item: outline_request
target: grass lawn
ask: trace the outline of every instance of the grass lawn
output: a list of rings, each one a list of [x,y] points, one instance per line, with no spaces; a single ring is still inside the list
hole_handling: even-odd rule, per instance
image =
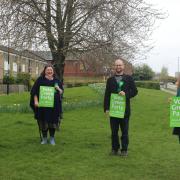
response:
[[[18,93],[20,94],[15,93],[11,93],[8,95],[3,95],[5,94],[0,95],[0,105],[6,105],[21,104],[26,104],[29,100],[29,93],[25,92],[23,93]]]
[[[99,96],[98,94],[93,91],[93,90],[86,86],[82,87],[68,88],[65,89],[64,97],[64,101],[67,102],[72,102],[70,101],[76,102],[77,100],[77,102],[85,100],[94,100],[98,98]],[[0,105],[5,105],[22,104],[28,104],[29,102],[30,97],[30,93],[26,92],[25,93],[21,93],[19,94],[13,93],[7,96],[8,95],[1,95],[0,98]]]
[[[176,137],[172,136],[172,130],[169,126],[168,100],[169,94],[155,90],[140,89],[139,94],[132,102],[132,114],[130,122],[130,137],[129,156],[125,158],[109,156],[110,146],[110,133],[109,122],[104,115],[101,107],[92,107],[85,109],[81,109],[74,111],[69,111],[64,114],[64,119],[61,125],[61,131],[56,133],[56,146],[46,145],[40,145],[37,126],[32,114],[10,114],[4,113],[0,114],[0,169],[0,179],[4,180],[34,180],[38,179],[49,180],[107,180],[179,180],[180,174],[179,168],[180,162],[180,146]],[[85,98],[96,98],[97,94],[87,87],[84,87],[89,93],[82,94],[80,89],[68,89],[65,97],[69,95],[71,97],[82,99],[81,95]]]

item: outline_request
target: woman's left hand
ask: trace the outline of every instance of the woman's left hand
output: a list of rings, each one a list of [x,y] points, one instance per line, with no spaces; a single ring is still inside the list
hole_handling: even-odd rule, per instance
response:
[[[59,93],[62,94],[63,94],[63,90],[59,88]]]
[[[63,92],[63,90],[58,87],[60,86],[55,86],[55,89],[58,90],[61,95]]]

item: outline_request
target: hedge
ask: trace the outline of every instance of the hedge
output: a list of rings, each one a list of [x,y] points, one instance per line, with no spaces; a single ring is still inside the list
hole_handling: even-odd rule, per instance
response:
[[[135,82],[137,87],[140,87],[148,89],[153,89],[160,90],[160,86],[159,82],[149,81],[137,81]]]

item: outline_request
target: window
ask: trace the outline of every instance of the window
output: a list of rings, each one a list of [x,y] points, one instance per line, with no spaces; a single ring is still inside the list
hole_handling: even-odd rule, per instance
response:
[[[10,75],[9,74],[7,70],[4,70],[4,75],[6,76]]]
[[[38,75],[39,71],[39,67],[37,65],[36,70],[36,75]]]
[[[83,63],[80,63],[80,70],[83,71],[84,69],[84,67]]]
[[[8,61],[6,60],[4,61],[4,70],[7,71],[10,69],[10,63],[8,67]],[[8,68],[9,67],[9,68]]]
[[[8,54],[7,53],[3,53],[4,65],[4,70],[6,71],[10,70],[10,62],[8,66]]]
[[[22,64],[21,68],[21,72],[25,72],[25,64]]]
[[[3,53],[3,57],[4,61],[8,61],[8,53]]]
[[[17,63],[13,62],[13,72],[17,72]]]

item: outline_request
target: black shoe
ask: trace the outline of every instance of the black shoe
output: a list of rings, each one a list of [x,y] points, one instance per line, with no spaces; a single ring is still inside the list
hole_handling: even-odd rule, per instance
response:
[[[128,152],[126,151],[121,151],[121,152],[120,156],[125,157],[129,156],[128,155]]]
[[[118,155],[118,151],[112,150],[109,154],[109,155],[113,155],[114,156]]]

